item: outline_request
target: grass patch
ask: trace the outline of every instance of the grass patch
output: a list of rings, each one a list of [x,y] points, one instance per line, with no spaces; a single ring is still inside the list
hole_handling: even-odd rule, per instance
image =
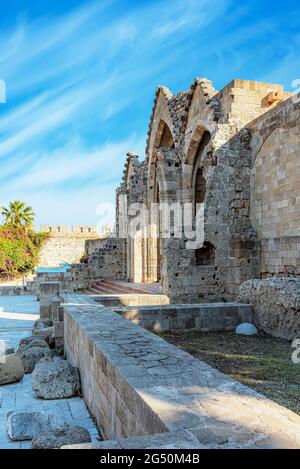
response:
[[[214,367],[236,380],[252,388],[278,403],[286,407],[300,415],[300,364],[294,364],[291,359],[292,349],[290,341],[274,338],[260,331],[257,336],[250,337],[237,335],[233,332],[203,332],[190,331],[186,332],[168,332],[160,334],[164,339]]]

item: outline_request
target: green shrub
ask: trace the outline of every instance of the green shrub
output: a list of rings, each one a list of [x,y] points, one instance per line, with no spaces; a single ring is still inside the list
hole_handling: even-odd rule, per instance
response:
[[[34,271],[39,261],[39,253],[40,249],[49,236],[47,233],[35,233],[32,228],[28,228],[23,226],[15,227],[4,225],[0,227],[0,276],[3,278],[15,278]]]

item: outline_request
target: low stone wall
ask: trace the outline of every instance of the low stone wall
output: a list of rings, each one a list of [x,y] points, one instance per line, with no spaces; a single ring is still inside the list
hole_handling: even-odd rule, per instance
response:
[[[253,310],[252,305],[246,305],[235,303],[221,304],[212,304],[208,304],[151,306],[129,306],[123,313],[124,317],[145,328],[157,332],[162,332],[180,330],[221,331],[234,330],[241,322],[252,322],[253,314]]]
[[[300,417],[245,386],[235,381],[185,352],[168,343],[159,337],[123,318],[113,311],[98,304],[85,295],[63,295],[65,351],[68,360],[80,370],[83,396],[104,438],[116,439],[158,433],[186,431],[200,447],[221,448],[241,447],[246,448],[300,448]],[[107,441],[107,447],[118,447],[117,443]],[[175,440],[168,443],[169,447],[177,447]]]
[[[262,280],[251,279],[243,283],[240,288],[240,300],[245,303],[251,303],[254,308],[254,320],[257,325],[266,332],[274,336],[292,340],[297,337],[300,337],[300,278],[276,277]]]
[[[166,295],[152,294],[120,294],[106,295],[100,294],[102,295],[91,295],[91,299],[105,306],[113,308],[137,306],[162,305],[169,305],[169,299]]]
[[[28,274],[22,278],[20,278],[12,280],[5,280],[0,282],[0,296],[10,296],[32,294],[26,289],[27,282],[31,282],[34,277],[34,274]]]
[[[17,286],[0,286],[0,296],[15,296],[22,295],[31,294],[31,292],[26,290],[26,288],[25,287]]]
[[[87,288],[89,284],[89,271],[86,264],[74,264],[65,272],[43,272],[37,273],[35,277],[31,281],[26,283],[26,291],[31,294],[39,294],[40,285],[45,282],[55,282],[59,283],[61,292],[72,292],[77,290],[81,290]]]

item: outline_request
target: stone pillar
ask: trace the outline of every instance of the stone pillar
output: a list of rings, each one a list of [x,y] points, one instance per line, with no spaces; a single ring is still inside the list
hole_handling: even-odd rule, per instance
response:
[[[39,298],[40,300],[40,319],[52,319],[52,300],[55,298],[59,298],[59,282],[44,282],[40,284]]]
[[[60,299],[56,297],[52,299],[51,310],[52,308],[52,317],[54,329],[55,348],[56,352],[60,355],[64,355],[64,321],[63,323],[64,315],[64,311],[62,306],[61,305]]]
[[[172,299],[173,295],[178,294],[177,276],[177,265],[183,251],[183,246],[182,231],[178,239],[176,229],[177,222],[182,229],[182,216],[181,193],[179,185],[179,174],[180,170],[178,150],[171,148],[159,148],[157,151],[158,160],[157,169],[157,175],[159,183],[160,205],[160,237],[159,244],[161,263],[161,282],[162,292],[167,295]],[[166,206],[166,212],[163,210]]]

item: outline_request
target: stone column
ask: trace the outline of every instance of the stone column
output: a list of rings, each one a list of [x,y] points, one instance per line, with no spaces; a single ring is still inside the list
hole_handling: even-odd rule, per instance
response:
[[[52,318],[54,329],[55,350],[59,355],[63,355],[64,351],[64,310],[62,306],[61,307],[61,302],[59,298],[55,297],[52,300],[51,308],[52,312]]]
[[[60,286],[59,282],[44,282],[40,284],[39,296],[40,302],[40,319],[52,319],[52,300],[55,298],[59,299],[59,286]]]
[[[178,186],[180,167],[178,155],[178,150],[173,148],[161,148],[157,150],[158,161],[157,170],[157,175],[159,183],[160,203],[160,247],[161,269],[161,280],[162,292],[167,295],[172,299],[178,288],[177,270],[178,262],[182,255],[184,246],[183,237],[183,232],[179,238],[176,232],[176,219],[182,227],[182,211],[181,188]],[[164,212],[164,205],[169,211]]]

